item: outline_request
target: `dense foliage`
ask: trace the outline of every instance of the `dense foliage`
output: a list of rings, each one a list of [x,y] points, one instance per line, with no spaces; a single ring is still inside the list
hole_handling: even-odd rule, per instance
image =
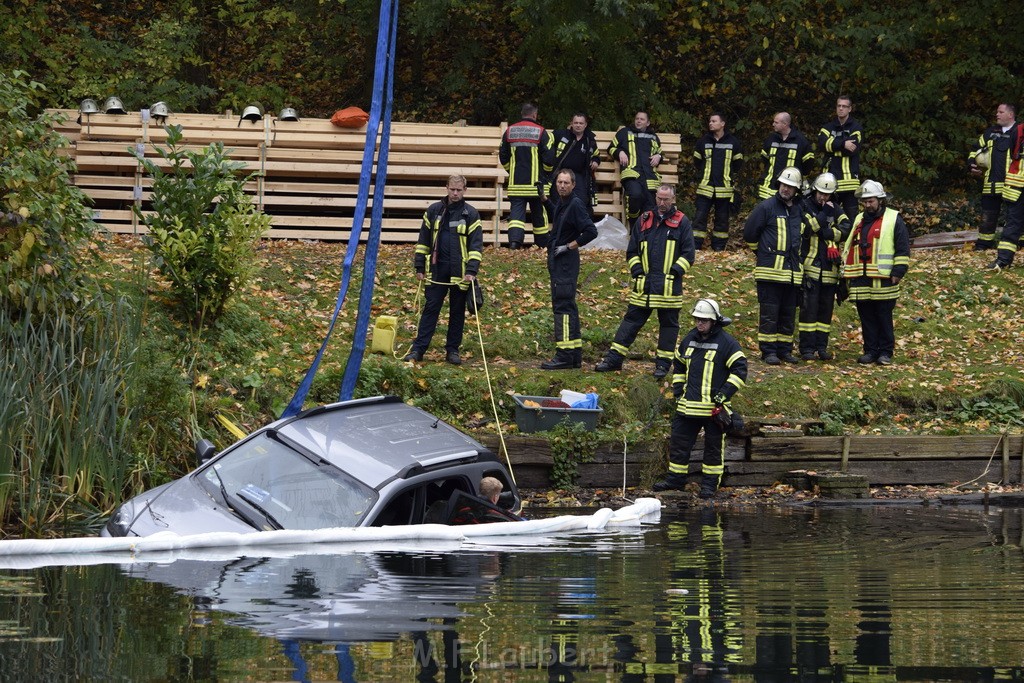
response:
[[[78,247],[91,233],[93,227],[83,193],[69,181],[74,164],[61,152],[68,142],[54,130],[55,117],[40,110],[40,105],[46,98],[46,90],[41,84],[29,80],[24,72],[15,71],[9,74],[0,72],[0,303],[14,318],[28,312],[39,315],[76,297],[79,268],[75,254]]]
[[[270,227],[270,218],[256,207],[243,189],[250,178],[237,176],[236,172],[245,164],[230,160],[222,142],[215,142],[200,150],[191,150],[182,146],[182,126],[166,127],[168,148],[156,148],[168,169],[140,154],[139,161],[153,180],[152,197],[153,213],[144,213],[136,206],[134,210],[149,232],[143,239],[152,252],[158,271],[169,280],[173,299],[193,326],[219,318],[230,296],[254,271],[254,244]]]
[[[709,111],[722,110],[751,150],[765,138],[773,111],[790,110],[798,128],[811,135],[832,115],[835,95],[851,94],[868,133],[863,172],[888,182],[929,191],[964,182],[963,161],[968,148],[1001,100],[1014,101],[1020,93],[1014,78],[1024,64],[1014,41],[1024,28],[1024,18],[992,0],[966,4],[947,0],[916,0],[886,5],[855,0],[776,0],[673,3],[660,0],[468,0],[406,0],[401,5],[395,92],[396,119],[494,124],[516,115],[521,100],[538,100],[543,123],[560,126],[576,108],[589,109],[598,127],[611,129],[630,119],[635,108],[648,107],[662,130],[679,131],[687,141],[699,135]],[[0,69],[23,68],[51,87],[47,104],[72,107],[82,98],[118,94],[131,109],[163,99],[179,111],[218,111],[259,101],[272,110],[289,104],[307,115],[324,116],[347,104],[368,107],[379,4],[368,0],[298,0],[285,4],[256,0],[174,0],[156,5],[138,0],[111,2],[17,0],[0,8]]]

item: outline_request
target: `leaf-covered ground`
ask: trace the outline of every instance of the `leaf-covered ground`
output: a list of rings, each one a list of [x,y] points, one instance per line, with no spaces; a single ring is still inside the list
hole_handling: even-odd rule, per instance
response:
[[[751,363],[747,386],[734,401],[745,416],[821,420],[826,432],[951,434],[1021,429],[1021,388],[1024,384],[1024,266],[998,272],[984,269],[994,254],[963,249],[915,251],[896,312],[897,355],[891,367],[857,365],[861,336],[853,305],[838,307],[833,329],[834,361],[775,367],[763,365],[756,350],[757,308],[750,253],[738,248],[722,253],[700,252],[684,284],[687,300],[714,296],[734,323],[728,328],[746,350]],[[371,320],[383,314],[399,319],[395,356],[366,353],[357,395],[394,393],[464,428],[494,432],[489,391],[493,391],[505,431],[515,432],[510,393],[555,396],[561,388],[598,393],[605,411],[600,429],[605,439],[636,441],[665,435],[671,410],[667,385],[650,377],[656,332],[654,319],[642,330],[622,373],[594,373],[593,366],[606,352],[625,309],[628,273],[622,253],[585,250],[578,297],[583,323],[583,370],[544,372],[537,366],[555,352],[545,255],[538,249],[515,251],[486,247],[481,274],[487,299],[479,321],[468,319],[461,368],[443,363],[444,314],[425,362],[416,365],[400,362],[414,335],[421,301],[412,269],[412,245],[386,245],[381,248]],[[339,287],[344,244],[270,240],[258,246],[259,274],[239,291],[223,319],[200,334],[192,333],[169,312],[147,254],[132,237],[109,237],[95,244],[106,286],[145,293],[145,331],[155,359],[150,370],[166,365],[156,388],[167,393],[179,382],[195,423],[180,415],[179,437],[155,439],[165,461],[189,452],[197,431],[223,446],[232,439],[214,419],[219,412],[249,431],[277,416],[296,388],[325,335]],[[346,303],[311,393],[310,402],[335,401],[353,333],[361,270],[359,251]],[[684,332],[691,321],[685,313],[681,318]],[[172,402],[158,393],[149,400]]]

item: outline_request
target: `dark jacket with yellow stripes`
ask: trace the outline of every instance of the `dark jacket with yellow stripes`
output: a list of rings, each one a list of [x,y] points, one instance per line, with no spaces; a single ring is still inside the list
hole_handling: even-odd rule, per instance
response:
[[[548,175],[551,170],[551,150],[553,143],[553,135],[533,119],[525,119],[508,126],[503,134],[499,150],[499,160],[509,175],[506,186],[506,192],[509,197],[540,197],[544,185],[548,183]]]
[[[765,162],[765,173],[758,188],[759,197],[764,198],[770,197],[777,189],[777,181],[782,171],[788,167],[796,167],[806,176],[813,172],[815,161],[814,152],[811,144],[801,132],[792,127],[789,134],[785,140],[775,131],[764,142],[760,155]]]
[[[839,262],[829,262],[827,251],[830,246],[841,251],[850,229],[850,222],[839,203],[833,201],[819,206],[813,193],[802,199],[803,219],[801,252],[804,279],[827,285],[834,285],[839,283]]]
[[[644,131],[639,131],[632,126],[626,126],[618,131],[608,148],[608,152],[612,159],[618,164],[618,156],[620,151],[626,151],[629,160],[627,165],[620,170],[620,180],[637,179],[643,181],[648,190],[657,190],[661,183],[661,174],[651,165],[650,157],[656,154],[662,154],[660,138],[649,127]]]
[[[476,275],[482,258],[483,237],[482,226],[478,211],[464,200],[451,204],[446,199],[430,205],[424,214],[415,250],[414,266],[417,273],[423,273],[429,281],[436,272],[447,270],[450,275],[450,283],[468,290],[469,284],[464,279],[465,275]]]
[[[982,179],[982,194],[1003,195],[1005,179],[1012,160],[1012,153],[1018,146],[1017,135],[1018,127],[1015,121],[1004,134],[1001,126],[995,125],[986,129],[979,138],[977,147],[969,154],[969,163],[973,163],[980,152],[985,151],[989,153],[989,165],[985,170]]]
[[[837,117],[823,126],[818,134],[818,144],[826,159],[824,166],[825,171],[833,174],[837,181],[837,192],[857,191],[859,184],[859,161],[860,151],[863,144],[863,130],[861,124],[852,117],[847,117],[846,123],[840,123]],[[855,141],[857,148],[852,152],[847,150],[844,143],[849,140]]]
[[[632,232],[627,249],[627,260],[633,280],[633,286],[629,298],[630,304],[647,308],[680,308],[682,304],[682,278],[694,262],[695,252],[692,227],[688,218],[680,211],[674,209],[669,214],[659,218],[655,211],[647,211],[639,216]]]
[[[726,133],[718,140],[709,131],[696,142],[694,152],[694,163],[697,176],[697,195],[713,198],[733,199],[734,180],[744,160],[739,140],[730,133]]]
[[[678,398],[676,402],[676,411],[689,417],[710,417],[715,406],[713,399],[720,392],[726,399],[725,404],[729,403],[732,396],[745,385],[747,374],[747,364],[745,356],[738,342],[717,324],[706,338],[701,339],[695,327],[682,339],[673,361],[673,385]]]
[[[800,285],[802,281],[801,236],[803,212],[799,198],[795,199],[791,207],[787,207],[777,192],[775,195],[758,203],[747,219],[744,228],[744,240],[756,255],[754,274],[755,280]]]

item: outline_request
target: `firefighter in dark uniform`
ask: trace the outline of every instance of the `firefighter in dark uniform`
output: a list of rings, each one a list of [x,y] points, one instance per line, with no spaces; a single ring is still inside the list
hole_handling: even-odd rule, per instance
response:
[[[426,280],[424,307],[420,317],[417,335],[409,353],[404,357],[404,361],[420,361],[430,344],[445,296],[449,297],[449,318],[446,343],[446,361],[454,365],[462,364],[459,352],[462,343],[466,308],[466,299],[472,282],[476,277],[482,256],[483,235],[479,212],[464,200],[467,179],[460,175],[453,175],[448,178],[446,198],[430,205],[424,215],[415,249],[414,266],[418,280]]]
[[[723,115],[716,112],[709,116],[709,131],[696,142],[694,153],[694,163],[697,176],[696,211],[693,223],[695,248],[701,249],[705,240],[709,213],[713,209],[715,214],[711,245],[713,251],[723,251],[726,247],[729,236],[730,209],[737,193],[733,183],[744,160],[739,140],[726,130],[726,122]]]
[[[661,145],[659,136],[651,129],[649,115],[643,111],[638,111],[635,116],[633,125],[619,129],[608,148],[608,154],[620,165],[620,179],[626,199],[627,218],[631,225],[641,213],[654,208],[654,195],[661,183],[661,176],[657,169],[662,160]]]
[[[802,280],[801,241],[802,211],[797,195],[802,183],[802,177],[798,168],[786,168],[779,176],[775,195],[759,203],[750,214],[744,226],[744,239],[757,256],[754,270],[759,306],[758,341],[762,358],[768,365],[778,365],[782,361],[797,363],[801,360],[792,353],[797,301]]]
[[[692,265],[695,255],[691,225],[687,217],[675,207],[675,189],[669,185],[662,185],[657,191],[655,209],[641,214],[633,228],[627,250],[627,260],[633,280],[627,310],[606,356],[594,367],[597,372],[620,370],[628,349],[652,313],[658,311],[659,329],[654,374],[660,380],[668,374],[675,351],[679,327],[678,317],[682,304],[682,278]]]
[[[891,365],[895,344],[893,313],[900,290],[900,284],[909,267],[910,241],[909,231],[898,211],[885,206],[886,194],[882,185],[876,181],[866,180],[860,188],[859,196],[864,210],[854,219],[851,231],[844,244],[842,276],[847,282],[850,300],[855,302],[862,329],[864,354],[857,361],[862,364],[877,363],[881,365]]]
[[[554,185],[557,174],[561,169],[573,170],[575,178],[575,193],[582,201],[588,212],[592,214],[596,201],[596,187],[594,175],[599,166],[600,158],[600,150],[594,133],[589,126],[589,119],[585,113],[577,112],[572,117],[569,128],[556,130],[553,135],[554,145],[554,154],[552,182],[547,194],[552,198],[556,196]]]
[[[837,186],[831,201],[841,203],[842,210],[848,217],[856,214],[858,210],[856,192],[859,187],[859,162],[861,149],[864,142],[862,125],[851,116],[853,108],[852,98],[842,94],[836,100],[836,117],[820,129],[818,137],[818,144],[825,157],[824,172],[830,173],[835,177]]]
[[[549,228],[544,204],[547,175],[551,170],[550,153],[553,144],[551,133],[537,122],[538,107],[529,103],[523,105],[521,112],[522,120],[509,126],[503,134],[499,150],[499,160],[509,175],[507,180],[506,191],[510,206],[508,226],[509,248],[516,249],[522,247],[525,239],[526,209],[529,206],[535,246],[546,247]]]
[[[997,245],[997,255],[987,268],[996,269],[1010,268],[1017,250],[1024,246],[1024,184],[1024,124],[1017,123],[1015,130],[1015,141],[1011,153],[1011,160],[1005,177],[1003,199],[1008,204],[1006,222]]]
[[[783,170],[789,168],[796,168],[804,175],[812,174],[815,163],[814,153],[811,144],[803,134],[791,126],[791,115],[785,112],[779,112],[773,118],[773,132],[765,141],[762,147],[761,155],[766,164],[765,173],[758,188],[758,195],[761,200],[775,196],[778,179]]]
[[[652,486],[655,491],[682,489],[686,482],[691,452],[700,431],[704,429],[704,447],[700,498],[712,498],[718,489],[724,469],[725,432],[717,415],[724,411],[728,416],[732,412],[730,400],[745,384],[747,373],[746,358],[738,342],[723,329],[731,320],[722,316],[717,302],[711,299],[699,299],[691,311],[696,326],[683,339],[674,357],[673,392],[676,399],[676,409],[672,417],[669,474]]]
[[[839,278],[840,248],[849,233],[850,223],[842,207],[832,201],[836,191],[837,181],[831,173],[823,173],[813,182],[812,193],[802,199],[803,217],[803,231],[801,249],[803,265],[803,281],[799,320],[799,351],[803,360],[829,360],[833,358],[828,346]]]
[[[987,128],[979,138],[977,147],[969,156],[969,171],[982,178],[982,190],[981,199],[982,219],[974,249],[982,250],[995,248],[995,235],[1002,206],[1005,202],[1008,207],[1020,199],[1020,189],[1006,184],[1008,170],[1012,160],[1012,153],[1018,144],[1014,104],[1001,103],[996,109],[996,125]]]
[[[570,169],[562,169],[557,174],[555,184],[558,198],[554,208],[551,238],[548,244],[548,267],[550,278],[556,349],[554,358],[541,364],[541,369],[550,370],[580,368],[582,364],[582,342],[579,313],[576,301],[577,284],[580,268],[579,248],[597,237],[597,230],[586,207],[575,191],[575,174]]]

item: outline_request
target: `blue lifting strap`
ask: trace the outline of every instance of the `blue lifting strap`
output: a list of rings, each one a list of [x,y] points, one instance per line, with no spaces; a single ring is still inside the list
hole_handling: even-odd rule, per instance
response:
[[[381,146],[378,161],[370,231],[364,256],[364,266],[359,308],[352,351],[349,356],[341,391],[342,400],[352,397],[365,346],[380,237],[391,119],[392,87],[397,30],[398,0],[381,0],[372,103],[366,134],[357,199],[350,236],[347,243],[339,292],[327,333],[310,367],[281,417],[292,417],[301,411],[347,295],[352,265],[359,243],[365,218],[369,187],[373,172],[377,133],[381,128]],[[381,107],[385,110],[382,124]]]

